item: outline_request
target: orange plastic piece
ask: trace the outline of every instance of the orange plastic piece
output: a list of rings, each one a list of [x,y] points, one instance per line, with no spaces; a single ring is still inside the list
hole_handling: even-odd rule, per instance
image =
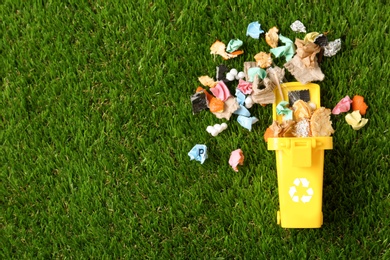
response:
[[[269,127],[268,127],[265,132],[264,134],[264,138],[265,142],[268,142],[268,138],[270,137],[274,137],[274,133],[272,129]]]
[[[236,50],[236,51],[229,53],[232,55],[233,55],[237,56],[242,54],[245,52],[242,50]]]
[[[354,111],[359,110],[361,115],[365,115],[368,107],[366,103],[364,101],[364,97],[363,97],[359,95],[355,95],[352,100],[352,110]]]
[[[209,108],[211,112],[219,112],[219,113],[224,111],[224,102],[221,100],[215,97],[214,98],[213,96],[209,102]]]

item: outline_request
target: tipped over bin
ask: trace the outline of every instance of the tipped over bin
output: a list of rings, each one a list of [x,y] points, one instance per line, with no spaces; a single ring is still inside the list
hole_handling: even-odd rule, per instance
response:
[[[322,226],[323,222],[322,206],[324,157],[324,150],[333,148],[332,137],[328,136],[326,137],[280,137],[268,138],[268,150],[274,150],[276,154],[276,160],[280,209],[277,213],[277,223],[285,228],[318,228]],[[310,83],[303,85],[298,82],[290,82],[281,85],[284,100],[289,101],[289,93],[302,90],[309,90],[310,96],[310,102],[314,103],[318,109],[320,106],[320,89],[319,85]],[[281,123],[283,117],[276,114],[276,106],[282,99],[275,89],[276,100],[273,106],[273,119]]]

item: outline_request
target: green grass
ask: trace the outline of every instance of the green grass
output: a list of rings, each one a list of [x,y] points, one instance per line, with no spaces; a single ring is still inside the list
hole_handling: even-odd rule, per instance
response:
[[[20,259],[64,258],[145,259],[191,258],[197,259],[389,259],[390,255],[389,92],[389,8],[384,1],[262,1],[185,1],[127,1],[121,4],[111,1],[9,1],[0,1],[1,133],[0,166],[1,171],[0,218],[0,257]],[[190,98],[198,85],[197,77],[201,75],[214,76],[215,66],[222,63],[241,70],[244,61],[252,61],[256,52],[269,50],[264,40],[258,41],[245,36],[247,24],[258,20],[265,30],[276,25],[282,34],[293,39],[297,36],[288,26],[299,18],[310,31],[328,31],[330,39],[343,38],[342,51],[334,57],[326,59],[321,66],[326,78],[320,83],[322,104],[330,109],[345,95],[363,94],[369,106],[367,126],[355,133],[345,122],[344,116],[331,116],[336,133],[333,137],[334,149],[325,153],[323,214],[325,223],[321,229],[284,229],[275,224],[278,199],[275,157],[274,152],[268,151],[262,137],[264,131],[272,122],[271,107],[256,106],[250,111],[260,119],[251,132],[239,126],[233,117],[224,133],[214,139],[205,130],[208,125],[222,122],[208,112],[192,115]],[[232,37],[244,40],[245,54],[227,62],[209,55],[209,47],[217,38],[227,43]],[[205,143],[209,149],[209,159],[202,165],[189,159],[187,152],[197,143]],[[247,159],[237,174],[227,163],[231,151],[241,147]],[[282,67],[283,58],[274,61]]]

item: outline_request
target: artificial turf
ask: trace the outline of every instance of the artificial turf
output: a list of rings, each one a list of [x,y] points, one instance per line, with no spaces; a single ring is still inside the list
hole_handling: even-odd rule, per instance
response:
[[[163,259],[390,259],[390,253],[389,94],[389,6],[383,1],[257,1],[125,1],[20,1],[6,0],[0,2],[0,73],[1,77],[0,166],[0,258],[5,259],[40,259],[44,258]],[[369,106],[366,116],[370,121],[362,130],[355,131],[345,123],[344,115],[332,116],[335,132],[333,136],[334,149],[325,152],[323,209],[324,223],[322,229],[284,229],[277,225],[278,193],[274,151],[268,151],[262,137],[265,130],[272,122],[271,107],[254,106],[250,112],[259,119],[251,131],[242,128],[232,116],[227,130],[217,137],[211,137],[205,130],[208,125],[224,122],[207,111],[192,115],[190,98],[199,84],[197,77],[204,75],[214,76],[215,66],[221,63],[241,70],[244,61],[252,61],[257,52],[270,50],[263,39],[257,40],[245,36],[249,22],[259,21],[265,31],[276,25],[282,34],[290,39],[305,37],[292,31],[288,26],[297,19],[301,20],[309,31],[327,32],[330,40],[342,38],[342,49],[336,56],[325,59],[321,66],[326,78],[320,83],[322,105],[332,108],[343,96],[364,95]],[[210,55],[209,47],[217,38],[225,43],[234,38],[243,40],[244,55],[228,61]],[[209,149],[209,157],[204,164],[189,160],[187,153],[196,143],[205,143]],[[228,164],[230,152],[238,148],[244,150],[245,162],[235,173]],[[276,65],[283,66],[283,58],[274,60]]]

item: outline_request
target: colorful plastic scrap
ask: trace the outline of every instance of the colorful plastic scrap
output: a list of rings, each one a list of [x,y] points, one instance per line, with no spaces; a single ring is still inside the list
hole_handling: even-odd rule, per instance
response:
[[[352,101],[348,95],[347,95],[337,103],[337,104],[332,111],[332,114],[337,115],[344,112],[348,112],[350,110]]]
[[[295,46],[293,42],[288,38],[280,34],[279,37],[280,41],[284,43],[286,45],[273,48],[270,51],[274,56],[278,58],[282,56],[285,56],[286,62],[290,61],[293,57],[295,53]]]
[[[222,81],[218,81],[215,87],[211,88],[210,90],[213,94],[216,97],[223,101],[226,101],[231,95],[231,94],[228,88],[224,82]]]
[[[283,120],[292,120],[293,118],[293,111],[288,107],[289,103],[288,101],[281,101],[276,107],[277,114],[279,115],[283,115]]]
[[[365,126],[367,124],[368,120],[369,119],[362,118],[360,113],[359,110],[357,110],[350,113],[348,113],[345,117],[346,122],[350,125],[351,125],[354,130],[358,130]]]
[[[255,117],[250,117],[239,115],[237,119],[238,123],[243,127],[251,131],[252,125],[258,121],[259,120]]]
[[[258,75],[259,77],[259,78],[263,79],[265,78],[267,74],[265,70],[261,68],[257,67],[253,67],[248,69],[249,82],[253,82],[254,80],[255,75]]]
[[[235,111],[234,114],[235,114],[246,117],[250,117],[250,115],[251,115],[249,111],[244,105],[240,105],[240,108]]]
[[[202,144],[196,144],[191,150],[188,154],[190,158],[190,160],[194,160],[201,162],[202,165],[206,159],[208,157],[207,153],[207,149],[206,145]]]
[[[233,39],[231,40],[230,40],[226,48],[226,51],[229,53],[231,53],[237,50],[243,45],[243,41],[242,41],[239,39]]]
[[[239,50],[229,53],[228,53],[225,51],[226,47],[224,43],[218,40],[214,42],[210,48],[210,54],[215,55],[219,55],[224,59],[226,60],[237,57],[237,56],[242,54],[245,53],[241,50]]]
[[[268,138],[272,137],[270,138],[274,137],[274,135],[273,130],[269,127],[268,127],[265,132],[263,136],[263,137],[266,143],[267,141],[268,143]]]
[[[252,92],[252,83],[245,81],[241,79],[240,78],[237,88],[244,94],[251,94]]]
[[[318,32],[309,32],[311,33],[307,33],[304,38],[304,42],[305,44],[309,42],[314,43],[315,39],[320,35]]]
[[[218,98],[214,97],[213,96],[209,102],[209,106],[210,112],[215,112],[222,113],[224,110],[224,102]]]
[[[352,107],[353,111],[359,110],[359,111],[361,115],[365,115],[368,107],[366,103],[364,101],[364,97],[363,97],[359,95],[355,95],[352,100]]]
[[[223,124],[216,124],[213,126],[208,126],[206,129],[207,132],[211,134],[211,135],[215,137],[216,136],[220,133],[226,129],[227,129],[228,125],[225,123],[221,123]]]
[[[232,151],[229,159],[229,163],[231,167],[232,167],[234,171],[238,172],[238,165],[243,165],[244,161],[244,155],[242,150],[241,149],[237,149],[237,150]]]
[[[237,101],[233,96],[230,96],[224,103],[224,108],[222,112],[213,112],[213,113],[216,117],[220,119],[225,118],[226,120],[230,120],[231,115],[238,109],[240,108],[240,106]]]
[[[257,21],[249,24],[247,28],[246,36],[249,36],[255,39],[259,39],[260,34],[264,33],[264,32],[261,28],[261,24]]]
[[[205,92],[203,93],[207,96],[206,97],[208,103],[208,107],[209,106],[211,101],[214,97],[210,93],[200,86],[198,86],[198,89],[197,87],[196,92]]]
[[[238,104],[243,105],[245,101],[245,96],[239,88],[236,88],[236,93],[235,93]]]

